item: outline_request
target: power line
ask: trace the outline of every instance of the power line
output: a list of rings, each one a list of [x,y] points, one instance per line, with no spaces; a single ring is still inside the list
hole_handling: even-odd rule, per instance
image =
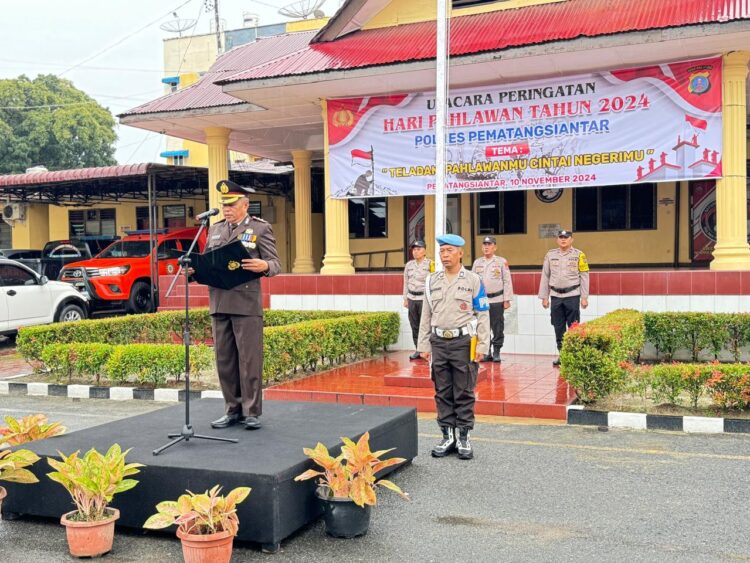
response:
[[[134,36],[144,30],[160,21],[165,17],[169,16],[175,11],[192,2],[194,0],[187,0],[174,8],[169,10],[167,13],[152,21],[140,28],[123,37],[114,43],[86,58],[58,73],[59,77],[91,60],[96,58]]]

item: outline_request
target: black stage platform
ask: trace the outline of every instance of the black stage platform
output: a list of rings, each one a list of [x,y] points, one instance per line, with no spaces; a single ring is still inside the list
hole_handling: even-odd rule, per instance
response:
[[[388,457],[397,456],[412,460],[417,454],[417,419],[415,409],[307,402],[264,401],[263,429],[250,431],[237,426],[222,430],[212,430],[208,423],[222,414],[224,401],[217,399],[205,399],[191,402],[191,418],[196,433],[240,439],[237,445],[197,439],[175,445],[158,456],[152,456],[152,450],[167,442],[167,433],[180,431],[184,420],[183,404],[26,445],[43,458],[31,468],[40,480],[40,484],[24,485],[2,482],[9,493],[1,505],[4,516],[28,515],[56,518],[74,508],[65,489],[45,476],[51,469],[44,458],[57,455],[58,450],[66,454],[80,449],[82,453],[93,447],[103,453],[115,442],[125,448],[133,448],[127,458],[127,462],[139,462],[146,465],[135,478],[141,482],[134,489],[116,496],[112,505],[121,511],[120,526],[140,527],[155,510],[155,505],[162,500],[176,500],[185,489],[200,493],[219,483],[226,492],[237,486],[249,486],[253,489],[247,500],[238,507],[240,526],[238,539],[259,543],[269,550],[275,550],[283,539],[320,516],[321,509],[314,495],[314,481],[294,482],[293,478],[314,465],[303,454],[302,447],[313,447],[319,441],[338,452],[341,435],[355,439],[369,430],[372,450],[396,448]]]

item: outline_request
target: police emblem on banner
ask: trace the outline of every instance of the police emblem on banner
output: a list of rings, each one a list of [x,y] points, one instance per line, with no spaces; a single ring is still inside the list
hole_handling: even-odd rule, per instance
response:
[[[174,271],[174,265],[172,264],[167,264],[167,272],[168,274],[172,274]]]
[[[709,69],[699,72],[694,72],[689,76],[688,91],[693,94],[699,95],[704,94],[710,90],[711,86],[710,79],[709,80],[710,73]]]

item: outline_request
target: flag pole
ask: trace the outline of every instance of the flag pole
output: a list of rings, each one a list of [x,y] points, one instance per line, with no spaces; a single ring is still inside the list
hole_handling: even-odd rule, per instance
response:
[[[371,144],[370,157],[372,158],[370,159],[371,165],[372,179],[371,190],[371,194],[369,195],[375,195],[375,179],[374,156],[374,148]]]
[[[446,166],[446,109],[448,84],[447,73],[448,51],[447,36],[448,0],[437,0],[436,35],[436,95],[435,99],[436,117],[435,131],[436,137],[436,150],[435,199],[435,237],[445,234],[446,226],[445,178]],[[440,261],[436,259],[436,266],[440,266]],[[436,254],[438,247],[436,242]]]

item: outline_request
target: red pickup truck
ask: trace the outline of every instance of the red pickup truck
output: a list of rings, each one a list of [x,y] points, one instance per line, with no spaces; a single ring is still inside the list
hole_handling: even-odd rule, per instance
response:
[[[81,292],[89,295],[91,311],[122,309],[130,313],[146,313],[156,311],[158,296],[155,291],[152,301],[150,256],[150,244],[148,231],[131,231],[124,237],[109,246],[92,259],[67,264],[60,273],[59,280],[73,284]],[[159,275],[168,275],[176,273],[179,267],[176,255],[187,250],[198,231],[197,227],[172,230],[157,229],[154,251],[157,259]],[[201,252],[205,245],[206,239],[205,230],[197,244],[197,251]]]

